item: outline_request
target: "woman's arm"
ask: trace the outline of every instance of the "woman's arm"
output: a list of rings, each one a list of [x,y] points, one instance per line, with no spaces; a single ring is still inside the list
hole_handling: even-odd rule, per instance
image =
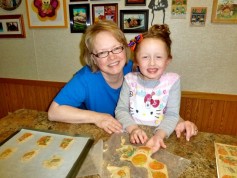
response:
[[[120,123],[112,116],[110,114],[104,113],[100,113],[88,110],[79,109],[71,106],[64,105],[60,105],[54,101],[53,101],[48,111],[48,119],[52,121],[56,121],[68,123],[92,123],[99,127],[100,128],[104,129],[107,133],[112,133],[116,132],[117,133],[122,131],[122,127]]]

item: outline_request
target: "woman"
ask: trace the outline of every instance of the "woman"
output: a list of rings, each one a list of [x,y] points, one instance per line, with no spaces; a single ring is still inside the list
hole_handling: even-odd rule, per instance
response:
[[[92,123],[103,129],[109,134],[122,132],[122,125],[114,118],[114,114],[123,81],[123,76],[132,70],[132,62],[127,60],[129,56],[129,50],[125,36],[115,23],[111,21],[101,21],[88,27],[82,39],[81,44],[84,48],[82,51],[82,58],[87,65],[80,69],[58,94],[50,106],[48,113],[49,120],[71,123]],[[186,131],[186,135],[187,141],[192,136],[197,134],[197,129],[195,125],[188,121],[179,120],[180,121],[176,128],[176,133],[179,138],[181,132]]]

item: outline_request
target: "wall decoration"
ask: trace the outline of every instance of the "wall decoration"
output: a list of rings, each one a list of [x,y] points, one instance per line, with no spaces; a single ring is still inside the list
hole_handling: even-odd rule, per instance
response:
[[[0,0],[0,7],[6,10],[13,10],[19,7],[22,1],[23,0]]]
[[[87,27],[88,26],[90,25],[90,8],[89,4],[70,4],[69,7],[70,21],[70,25],[71,33],[83,33]]]
[[[107,1],[112,1],[110,0],[89,0],[92,1],[100,2]],[[115,1],[121,1],[119,0],[112,0]]]
[[[87,1],[89,0],[70,0],[70,2],[78,2]]]
[[[206,19],[207,7],[192,7],[191,10],[190,25],[191,26],[198,27],[205,26]]]
[[[128,33],[139,33],[147,31],[148,29],[149,10],[148,9],[146,10],[120,10],[120,27],[123,32]]]
[[[176,19],[184,19],[186,18],[187,10],[187,0],[172,0],[171,9],[171,18]]]
[[[157,0],[159,1],[155,0],[151,0],[148,6],[148,8],[152,10],[152,16],[153,14],[152,18],[151,23],[152,26],[155,15],[155,11],[161,11],[162,9],[163,13],[163,25],[165,22],[165,10],[168,6],[168,1],[166,0]]]
[[[98,22],[100,20],[111,20],[115,22],[116,23],[118,23],[118,3],[113,3],[111,4],[92,4],[92,20],[93,24]]]
[[[237,1],[235,0],[213,0],[212,14],[211,21],[213,23],[237,23]]]
[[[146,0],[125,0],[125,6],[146,6]]]
[[[0,15],[0,38],[25,38],[25,31],[23,17],[22,15]]]
[[[66,0],[44,0],[47,2],[42,4],[42,0],[26,0],[27,13],[29,26],[31,28],[54,28],[67,27],[66,2]],[[46,3],[49,2],[51,3]]]

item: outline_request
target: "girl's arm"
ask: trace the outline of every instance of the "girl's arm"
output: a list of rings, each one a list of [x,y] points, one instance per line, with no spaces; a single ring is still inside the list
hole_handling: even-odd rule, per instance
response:
[[[178,78],[178,79],[171,88],[169,92],[169,98],[167,104],[167,109],[163,119],[161,123],[156,130],[162,129],[161,130],[165,131],[166,135],[166,137],[169,137],[170,135],[174,130],[177,124],[180,117],[179,114],[180,107],[181,91],[180,82],[180,78]]]
[[[125,79],[124,81],[121,90],[119,100],[117,106],[115,110],[115,116],[118,121],[122,124],[124,129],[130,126],[135,125],[136,125],[135,121],[133,120],[129,110],[130,105],[129,102],[129,98],[130,92],[129,87]]]

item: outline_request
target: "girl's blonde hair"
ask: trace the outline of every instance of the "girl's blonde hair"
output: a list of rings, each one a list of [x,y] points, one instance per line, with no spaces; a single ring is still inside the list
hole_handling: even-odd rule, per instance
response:
[[[138,66],[137,64],[136,53],[139,49],[140,43],[141,43],[143,39],[150,38],[159,39],[163,41],[166,45],[166,47],[168,55],[169,58],[172,59],[171,48],[172,41],[170,37],[170,31],[168,25],[166,24],[158,25],[160,24],[154,24],[154,25],[150,27],[148,31],[142,34],[141,33],[142,40],[139,41],[136,45],[134,49],[134,56],[133,71],[136,71]]]
[[[128,47],[126,38],[123,32],[119,29],[117,24],[112,21],[109,21],[105,20],[103,21],[99,21],[99,22],[88,27],[85,32],[83,36],[80,44],[81,52],[80,59],[81,57],[82,62],[89,66],[91,68],[92,72],[96,72],[96,71],[100,70],[96,64],[93,61],[91,52],[93,51],[94,45],[94,41],[96,37],[96,35],[103,31],[105,31],[110,32],[115,39],[124,46],[126,54],[126,60],[128,61],[129,56],[130,54],[130,50]]]

